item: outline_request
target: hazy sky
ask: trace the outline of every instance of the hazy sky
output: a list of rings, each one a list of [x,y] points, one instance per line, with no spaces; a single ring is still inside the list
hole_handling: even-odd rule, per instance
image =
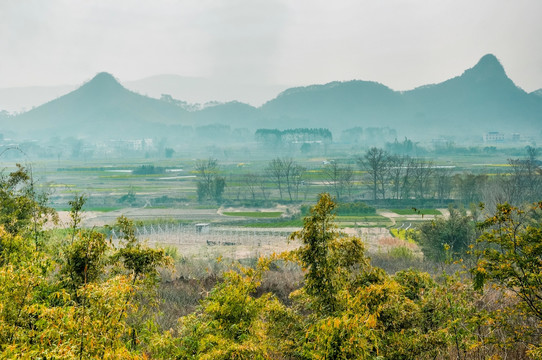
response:
[[[82,83],[101,71],[110,72],[122,81],[136,80],[151,75],[168,73],[189,76],[211,77],[235,82],[298,85],[357,79],[378,81],[396,90],[406,90],[423,84],[439,82],[460,74],[473,65],[486,53],[493,53],[500,59],[508,74],[518,86],[531,91],[542,87],[542,0],[215,0],[0,0],[0,87],[72,84]]]

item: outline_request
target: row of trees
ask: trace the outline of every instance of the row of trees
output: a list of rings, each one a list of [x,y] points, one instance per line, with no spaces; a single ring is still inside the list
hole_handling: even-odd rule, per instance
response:
[[[270,161],[262,173],[248,172],[237,179],[237,200],[244,194],[245,198],[254,201],[258,199],[266,201],[270,199],[270,192],[274,188],[279,199],[291,201],[299,200],[301,193],[306,195],[309,190],[309,184],[321,184],[340,201],[350,200],[361,197],[384,203],[391,201],[414,201],[437,200],[443,204],[450,200],[459,201],[466,205],[473,203],[483,202],[491,206],[505,202],[520,204],[542,198],[542,170],[537,159],[536,149],[527,146],[527,157],[523,159],[510,159],[505,173],[492,176],[462,172],[457,172],[452,165],[443,166],[426,159],[412,157],[408,155],[396,155],[379,148],[371,148],[366,153],[355,158],[355,162],[362,175],[357,175],[355,166],[334,161],[326,162],[308,182],[307,169],[291,158],[276,158]],[[198,200],[203,201],[211,200],[218,202],[222,202],[226,181],[220,174],[216,158],[196,162],[195,170],[198,175]],[[359,191],[367,188],[367,197]]]
[[[461,174],[453,174],[453,167],[436,166],[432,161],[412,157],[391,154],[381,148],[371,148],[364,155],[357,158],[357,163],[366,173],[371,186],[373,200],[424,198],[449,199],[453,194],[455,188],[456,198],[461,200],[466,204],[483,200],[493,205],[507,201],[511,203],[518,204],[536,200],[542,197],[542,170],[536,158],[537,153],[535,148],[527,147],[527,157],[523,159],[510,159],[508,162],[511,172],[489,179],[487,175],[482,174],[478,175],[465,173]]]
[[[367,179],[371,186],[372,200],[401,199],[408,199],[413,198],[420,199],[429,198],[448,199],[452,189],[452,169],[449,167],[436,167],[432,161],[428,161],[424,159],[414,158],[407,155],[393,155],[382,149],[378,148],[371,148],[362,156],[358,156],[356,159],[358,166],[367,173]]]

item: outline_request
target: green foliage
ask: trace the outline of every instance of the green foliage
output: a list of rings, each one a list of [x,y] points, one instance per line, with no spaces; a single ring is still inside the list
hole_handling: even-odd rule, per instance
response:
[[[65,281],[70,289],[76,290],[86,283],[95,282],[103,272],[105,266],[107,262],[106,253],[108,246],[103,234],[91,230],[89,231],[80,231],[73,242],[67,246],[64,252],[64,260],[65,264],[62,268],[62,273],[65,277]]]
[[[433,318],[439,288],[428,275],[411,270],[399,273],[393,278],[388,277],[382,270],[371,266],[364,253],[364,247],[359,239],[346,237],[337,232],[333,222],[335,205],[328,194],[322,194],[317,205],[312,208],[310,215],[306,217],[303,230],[292,234],[292,239],[300,239],[304,245],[292,254],[306,270],[304,287],[292,294],[292,301],[300,306],[304,327],[302,333],[297,336],[301,351],[300,358],[337,359],[357,358],[364,359],[380,357],[394,359],[433,358],[444,351],[449,344],[445,307],[437,309],[444,314],[440,318]]]
[[[393,279],[405,288],[404,295],[411,300],[419,300],[424,293],[436,287],[436,284],[432,278],[426,273],[421,273],[411,269],[396,272]]]
[[[486,282],[493,282],[517,295],[521,300],[522,308],[542,322],[542,225],[540,221],[540,209],[542,209],[542,201],[525,211],[506,203],[498,206],[494,216],[487,218],[480,226],[490,230],[482,235],[478,241],[489,246],[477,253],[480,258],[476,267],[471,270],[475,278],[474,285],[476,289],[482,289]]]
[[[167,147],[164,150],[165,157],[169,159],[172,158],[175,152],[175,150],[171,148]]]
[[[223,212],[224,215],[229,216],[239,216],[255,218],[274,218],[279,217],[284,213],[280,212],[271,212],[265,211],[261,212],[259,211],[257,212]]]
[[[434,261],[443,262],[449,260],[454,260],[466,257],[471,245],[474,244],[477,234],[474,223],[470,216],[461,214],[459,210],[449,206],[450,215],[448,219],[441,218],[424,223],[419,228],[419,232],[414,233],[415,238],[421,247],[425,257]]]
[[[376,208],[370,206],[365,203],[360,201],[354,202],[342,202],[337,204],[334,213],[337,215],[341,216],[345,216],[352,215],[350,216],[361,215],[376,215]],[[301,208],[301,213],[307,215],[309,214],[310,210],[310,206],[304,205]]]
[[[290,239],[301,241],[301,247],[295,251],[259,260],[252,268],[239,265],[227,271],[193,314],[180,318],[178,328],[161,333],[153,319],[159,269],[172,263],[164,250],[149,248],[137,239],[133,222],[121,216],[115,226],[122,238],[116,248],[98,231],[80,228],[85,196],[79,196],[71,201],[71,228],[55,232],[56,239],[51,243],[40,228],[48,214],[34,192],[31,178],[21,169],[20,173],[3,179],[0,206],[3,212],[0,227],[0,358],[84,359],[89,358],[124,359],[156,358],[169,359],[365,359],[505,358],[512,348],[518,358],[540,358],[540,326],[542,306],[540,288],[542,247],[541,202],[525,212],[507,204],[498,206],[496,214],[483,223],[484,234],[478,239],[484,249],[477,253],[480,261],[472,270],[477,290],[489,283],[498,284],[500,291],[486,287],[486,295],[476,291],[466,277],[442,275],[437,279],[413,269],[399,271],[392,276],[371,265],[360,239],[341,234],[333,222],[336,205],[328,194],[323,194],[303,222],[303,229],[292,234]],[[286,261],[296,261],[302,268],[304,281],[284,303],[262,289],[262,278],[270,270],[285,266]],[[447,221],[435,221],[425,234],[442,238],[455,256],[466,250],[463,242],[456,248],[453,236],[471,234],[472,221],[457,211]],[[409,256],[406,248],[399,248],[397,258]],[[16,203],[25,205],[18,211]],[[9,187],[10,178],[16,186]]]
[[[337,215],[372,215],[376,214],[376,209],[366,204],[367,203],[356,201],[358,202],[344,203],[339,203],[337,207]]]
[[[389,250],[389,255],[393,258],[398,260],[407,261],[411,261],[415,259],[416,257],[412,250],[404,246],[396,246],[398,247],[394,247]]]
[[[120,261],[124,267],[130,272],[134,283],[140,276],[153,281],[158,277],[158,268],[161,267],[171,265],[171,258],[168,257],[163,249],[152,249],[140,243],[135,235],[135,227],[133,221],[121,215],[117,220],[116,226],[118,231],[122,234],[122,247],[115,252],[111,258],[115,261]]]
[[[34,242],[36,248],[38,248],[44,233],[40,231],[43,224],[50,219],[56,220],[56,214],[52,208],[46,206],[47,199],[47,195],[36,191],[31,172],[17,163],[16,170],[6,176],[3,172],[0,175],[0,223],[8,233],[13,234],[26,235],[30,235]]]
[[[391,230],[390,228],[390,233],[393,237],[398,238],[402,240],[410,242],[414,242],[415,235],[416,231],[415,229],[404,229],[392,228]]]
[[[196,313],[181,319],[178,339],[166,337],[167,346],[159,348],[158,353],[162,352],[161,356],[165,358],[192,359],[268,359],[270,350],[266,344],[265,331],[267,326],[265,321],[268,311],[282,306],[268,294],[258,298],[252,296],[260,283],[263,271],[269,268],[269,260],[261,259],[255,269],[239,266],[237,271],[232,270],[225,273],[223,281],[217,285],[203,302]]]
[[[331,314],[338,310],[339,302],[339,291],[345,287],[346,273],[351,266],[365,265],[364,246],[358,238],[341,238],[336,230],[336,226],[333,221],[335,216],[333,212],[336,206],[329,194],[322,194],[317,205],[311,208],[310,215],[305,218],[303,230],[292,233],[290,237],[292,240],[299,239],[304,245],[296,252],[296,256],[299,260],[303,268],[308,269],[305,278],[305,292],[314,298],[314,309],[318,312]]]
[[[142,349],[154,330],[141,321],[135,321],[148,302],[141,302],[141,296],[149,293],[148,286],[142,286],[133,274],[155,277],[157,268],[167,261],[160,251],[131,244],[132,252],[130,257],[121,251],[130,261],[112,262],[117,256],[104,235],[93,230],[83,230],[79,228],[85,197],[79,196],[70,202],[72,223],[71,228],[60,233],[66,238],[55,243],[58,248],[46,246],[35,247],[31,241],[43,219],[21,221],[9,232],[0,224],[1,255],[0,272],[0,358],[53,358],[58,359],[91,358],[132,359],[145,358]],[[23,195],[15,191],[5,197],[0,205],[11,204],[20,196],[26,197],[25,204],[34,204],[28,208],[30,212],[41,204],[32,201],[33,192]],[[24,180],[24,172],[16,176]]]

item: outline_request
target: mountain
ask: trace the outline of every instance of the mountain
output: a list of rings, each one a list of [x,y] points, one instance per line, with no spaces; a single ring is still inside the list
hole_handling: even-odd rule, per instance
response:
[[[488,131],[539,132],[542,127],[542,99],[534,94],[528,94],[513,83],[498,60],[494,55],[489,54],[482,57],[474,67],[465,71],[462,75],[438,84],[428,85],[404,92],[397,92],[377,83],[362,81],[336,82],[287,90],[261,107],[262,112],[275,123],[307,127],[318,126],[326,126],[335,129],[345,129],[357,126],[364,127],[394,127],[400,136],[411,136],[415,138],[444,135],[475,136],[480,137],[482,133]]]
[[[202,104],[213,101],[225,102],[240,101],[259,106],[288,87],[282,85],[247,83],[241,83],[210,78],[181,76],[174,74],[160,74],[137,80],[123,82],[123,86],[132,91],[142,95],[159,99],[164,94],[170,95],[174,98],[194,104]],[[15,87],[0,88],[0,111],[4,110],[12,113],[24,112],[48,102],[77,89],[79,85],[72,85]]]
[[[269,118],[274,118],[277,123],[283,126],[294,123],[301,127],[348,127],[348,123],[365,123],[387,121],[397,115],[396,109],[400,108],[402,101],[400,94],[381,84],[375,82],[361,81],[350,81],[346,82],[334,82],[323,85],[316,85],[289,89],[281,93],[274,99],[264,104],[261,108],[262,114]]]
[[[397,92],[378,82],[355,80],[287,89],[258,108],[236,101],[215,104],[201,108],[187,106],[186,100],[166,96],[160,100],[141,95],[125,88],[109,73],[101,73],[76,90],[25,113],[1,119],[3,131],[9,131],[38,138],[57,136],[81,136],[89,138],[117,138],[167,137],[193,141],[191,131],[202,133],[206,127],[216,132],[228,129],[246,128],[241,133],[249,133],[259,128],[274,128],[283,129],[300,127],[307,128],[324,127],[336,132],[356,127],[388,127],[396,130],[399,138],[406,136],[416,140],[429,139],[440,135],[481,138],[482,134],[488,131],[517,132],[523,134],[539,134],[542,127],[542,91],[527,93],[513,83],[496,57],[490,54],[482,57],[477,64],[460,75],[441,83],[423,86],[409,91]],[[201,79],[175,79],[167,78],[175,85],[182,81],[199,83]],[[227,133],[218,138],[227,138]]]
[[[509,131],[520,131],[517,129],[534,129],[541,124],[542,102],[516,86],[506,74],[504,69],[498,60],[494,55],[489,54],[482,57],[474,67],[465,71],[462,75],[438,84],[426,86],[403,93],[406,105],[405,112],[412,115],[410,125],[414,127],[420,126],[429,130],[445,129],[456,132],[467,130],[481,132],[490,130]]]
[[[126,89],[111,75],[105,72],[98,74],[91,80],[76,90],[36,108],[15,117],[13,126],[21,132],[29,134],[53,134],[57,136],[75,136],[109,138],[118,138],[129,137],[144,134],[161,132],[165,126],[178,124],[183,117],[187,117],[188,112],[178,106],[137,94]]]

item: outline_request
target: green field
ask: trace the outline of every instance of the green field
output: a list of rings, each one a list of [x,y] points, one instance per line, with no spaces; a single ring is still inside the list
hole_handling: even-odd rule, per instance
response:
[[[223,212],[224,215],[229,216],[247,217],[254,218],[276,218],[281,216],[283,212],[262,212],[255,211],[251,212]]]
[[[345,215],[343,216],[336,216],[336,221],[339,222],[386,222],[390,221],[388,218],[380,215],[369,215],[365,216],[361,215],[357,216],[349,215]]]
[[[291,219],[291,220],[272,222],[267,222],[249,223],[244,225],[244,227],[253,228],[272,228],[293,227],[303,227],[303,220],[301,219]]]

